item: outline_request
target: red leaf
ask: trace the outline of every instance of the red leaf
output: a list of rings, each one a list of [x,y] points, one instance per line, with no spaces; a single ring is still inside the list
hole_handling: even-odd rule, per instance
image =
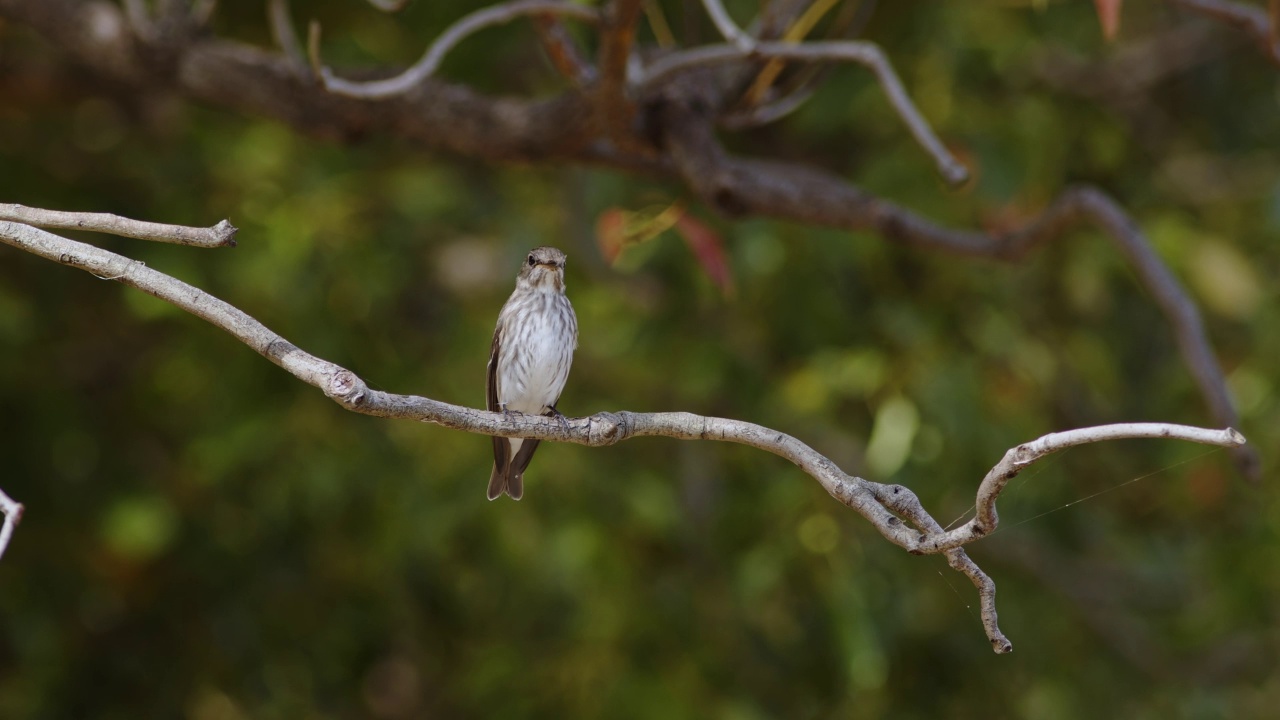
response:
[[[725,251],[723,238],[714,229],[687,213],[681,215],[675,224],[675,228],[683,238],[710,279],[718,286],[725,297],[732,297],[734,293],[734,282]]]
[[[1094,0],[1095,8],[1100,21],[1104,38],[1109,41],[1114,40],[1119,31],[1122,0]]]

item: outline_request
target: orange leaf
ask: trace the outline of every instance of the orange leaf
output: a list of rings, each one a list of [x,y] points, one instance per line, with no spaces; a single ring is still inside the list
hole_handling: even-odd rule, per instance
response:
[[[612,264],[620,254],[626,241],[626,218],[623,210],[616,208],[611,208],[603,212],[598,216],[596,224],[596,239],[602,256],[608,263]]]
[[[1100,21],[1104,38],[1109,41],[1114,40],[1119,31],[1122,0],[1094,0],[1095,8]]]
[[[665,206],[652,206],[636,211],[630,211],[615,207],[604,211],[597,217],[596,230],[597,240],[604,258],[613,265],[626,247],[645,242],[672,228],[684,211],[681,203],[676,202]]]

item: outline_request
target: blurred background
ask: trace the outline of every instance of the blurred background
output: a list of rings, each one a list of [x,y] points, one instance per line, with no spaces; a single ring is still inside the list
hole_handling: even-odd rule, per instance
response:
[[[28,510],[0,567],[0,718],[354,718],[473,717],[859,718],[996,717],[1264,718],[1280,706],[1280,497],[1277,493],[1280,221],[1280,73],[1241,35],[1158,2],[1128,4],[1118,41],[1104,42],[1091,2],[983,2],[879,3],[861,35],[883,45],[924,114],[976,172],[967,188],[947,190],[864,69],[838,68],[804,109],[775,126],[725,138],[737,152],[815,163],[952,227],[1009,229],[1031,217],[1069,183],[1092,182],[1115,194],[1197,299],[1264,471],[1260,486],[1243,481],[1222,450],[1162,441],[1125,441],[1072,449],[1023,474],[1001,501],[1001,529],[968,550],[998,583],[1000,619],[1016,651],[996,657],[982,634],[974,588],[939,556],[909,557],[785,460],[737,445],[639,438],[604,450],[545,443],[528,472],[523,502],[484,500],[492,453],[487,437],[350,414],[212,326],[141,293],[9,248],[0,249],[0,486]],[[197,250],[104,236],[89,239],[228,300],[308,351],[352,369],[379,389],[481,407],[491,330],[525,251],[542,243],[563,247],[582,338],[561,410],[679,410],[751,420],[795,435],[858,475],[910,485],[942,523],[964,514],[983,474],[1010,446],[1055,430],[1116,421],[1210,422],[1162,316],[1110,244],[1094,231],[1073,232],[1014,266],[899,248],[881,238],[758,220],[723,222],[674,185],[581,167],[487,165],[372,136],[350,146],[313,140],[277,123],[115,86],[72,64],[25,27],[0,23],[0,201],[203,226],[227,217],[240,228],[237,249]],[[395,16],[351,0],[323,0],[296,9],[323,20],[328,63],[407,64],[471,2],[415,2]],[[448,56],[442,76],[493,92],[545,96],[563,89],[525,22],[474,37]],[[729,285],[670,230],[607,260],[597,226],[613,212],[655,214],[681,200],[724,254]],[[220,2],[216,32],[268,46],[262,2]],[[676,31],[710,43],[713,30],[674,2],[662,3]],[[755,3],[729,3],[744,23]]]

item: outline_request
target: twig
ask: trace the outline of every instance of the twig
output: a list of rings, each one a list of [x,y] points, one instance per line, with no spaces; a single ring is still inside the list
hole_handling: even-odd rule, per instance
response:
[[[841,0],[816,0],[785,30],[781,39],[786,42],[797,43],[802,41],[825,14]],[[785,61],[775,58],[768,63],[761,70],[744,95],[742,103],[749,107],[758,106],[785,66]]]
[[[735,110],[719,118],[718,124],[728,129],[738,130],[770,124],[785,117],[805,104],[818,91],[819,83],[808,83],[774,100],[742,110]]]
[[[288,0],[269,0],[267,7],[268,18],[273,38],[283,51],[296,70],[301,73],[308,67],[308,60],[299,40],[292,23]]]
[[[0,204],[0,220],[7,220],[45,228],[74,229],[106,233],[125,237],[205,248],[234,247],[237,229],[225,220],[212,227],[201,228],[137,221],[106,213],[64,212],[32,208],[14,204]]]
[[[736,24],[727,12],[720,0],[702,0],[703,6],[714,24],[723,37],[735,46],[740,52],[750,52],[755,46],[755,40],[740,28]]]
[[[599,12],[593,8],[562,0],[518,0],[476,11],[455,22],[440,35],[419,61],[399,75],[388,79],[365,82],[353,81],[339,78],[326,66],[320,66],[320,78],[325,88],[337,94],[366,99],[385,99],[408,93],[434,74],[448,52],[468,36],[486,27],[507,23],[519,17],[531,15],[552,14],[573,18],[592,23],[599,22]],[[318,55],[318,48],[312,47],[313,56]]]
[[[584,87],[594,82],[597,76],[596,70],[583,56],[575,40],[558,17],[551,14],[534,15],[533,23],[544,49],[552,64],[560,74],[567,78],[578,87]]]
[[[959,547],[995,530],[995,501],[1010,476],[1040,457],[1064,447],[1120,437],[1169,437],[1235,447],[1245,439],[1233,430],[1214,431],[1173,425],[1147,424],[1091,428],[1049,435],[1011,450],[978,487],[978,518],[948,533],[926,512],[913,492],[902,486],[879,484],[846,474],[832,461],[790,435],[748,422],[682,413],[599,413],[585,418],[562,419],[481,411],[417,396],[398,395],[372,389],[353,372],[301,350],[241,310],[186,283],[117,254],[22,224],[0,221],[0,242],[141,290],[189,312],[222,329],[301,380],[318,388],[347,410],[380,417],[412,419],[475,433],[568,442],[590,446],[611,445],[632,437],[654,436],[733,442],[749,445],[788,459],[820,483],[831,495],[869,520],[885,538],[914,554],[945,553],[951,566],[969,577],[980,591],[984,627],[995,651],[1003,653],[1013,648],[999,629],[994,604],[995,584]],[[902,522],[901,516],[917,527],[915,531]]]
[[[806,103],[823,83],[831,69],[831,65],[819,65],[798,76],[798,81],[792,81],[792,87],[784,92],[773,84],[777,73],[782,70],[785,60],[773,59],[763,70],[733,109],[717,118],[717,123],[726,129],[737,130],[771,124],[790,114]],[[874,13],[877,0],[860,0],[853,4],[846,3],[833,21],[834,32],[828,39],[852,38],[860,35]],[[782,40],[797,43],[811,30],[810,21],[817,22],[817,15],[825,14],[824,0],[816,0],[786,30]]]
[[[409,0],[367,0],[369,4],[384,12],[392,13],[397,12],[404,8],[407,4]]]
[[[948,183],[955,185],[965,182],[969,176],[967,168],[954,157],[938,138],[911,100],[892,66],[876,44],[858,41],[824,41],[801,44],[772,42],[756,44],[750,53],[730,45],[706,46],[670,54],[656,61],[646,69],[639,84],[650,89],[660,81],[678,72],[702,65],[720,64],[760,58],[776,58],[809,61],[837,61],[858,63],[872,70],[890,103],[918,143],[934,160],[940,174]]]
[[[600,31],[600,46],[598,54],[599,81],[592,96],[594,113],[598,124],[612,143],[625,150],[638,150],[637,143],[633,143],[630,124],[635,112],[634,104],[627,91],[635,56],[632,52],[636,29],[644,0],[614,0],[605,6]]]
[[[1171,0],[1174,4],[1190,9],[1232,25],[1253,37],[1271,61],[1280,65],[1280,2],[1271,1],[1268,10],[1226,0]]]
[[[1273,48],[1280,44],[1280,0],[1270,0],[1269,5],[1269,17],[1270,31],[1268,37],[1269,42],[1272,44]]]
[[[2,557],[10,541],[15,528],[20,523],[24,510],[24,506],[10,498],[7,494],[0,490],[0,511],[4,516],[3,525],[0,529],[0,557]]]
[[[1011,449],[1005,455],[986,475],[977,492],[975,517],[960,527],[922,540],[921,550],[931,553],[962,546],[994,532],[998,525],[996,501],[1010,480],[1039,459],[1063,449],[1080,445],[1110,440],[1133,438],[1168,438],[1235,449],[1246,444],[1245,438],[1233,428],[1215,430],[1164,423],[1128,423],[1085,428],[1050,434]]]

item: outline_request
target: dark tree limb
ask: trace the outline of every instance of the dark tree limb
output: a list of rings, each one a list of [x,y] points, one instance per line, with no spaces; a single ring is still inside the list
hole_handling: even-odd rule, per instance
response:
[[[174,31],[135,35],[118,6],[101,2],[78,3],[71,0],[0,0],[0,15],[27,24],[83,64],[130,86],[177,92],[210,104],[274,118],[313,135],[347,141],[371,134],[390,134],[416,145],[494,161],[582,163],[671,178],[683,182],[709,205],[730,217],[761,216],[820,226],[873,232],[891,241],[919,248],[1012,261],[1084,223],[1096,226],[1118,249],[1162,309],[1215,424],[1229,427],[1239,422],[1195,305],[1122,208],[1108,195],[1089,187],[1069,188],[1022,230],[995,235],[947,228],[818,168],[792,163],[731,157],[721,148],[713,128],[732,89],[719,84],[723,77],[691,62],[650,87],[636,88],[630,83],[641,0],[616,0],[603,8],[597,82],[543,101],[486,96],[466,87],[428,77],[403,94],[376,101],[333,94],[299,72],[290,56],[201,34],[178,22]],[[1246,476],[1256,477],[1258,462],[1252,450],[1238,449],[1236,458]]]

